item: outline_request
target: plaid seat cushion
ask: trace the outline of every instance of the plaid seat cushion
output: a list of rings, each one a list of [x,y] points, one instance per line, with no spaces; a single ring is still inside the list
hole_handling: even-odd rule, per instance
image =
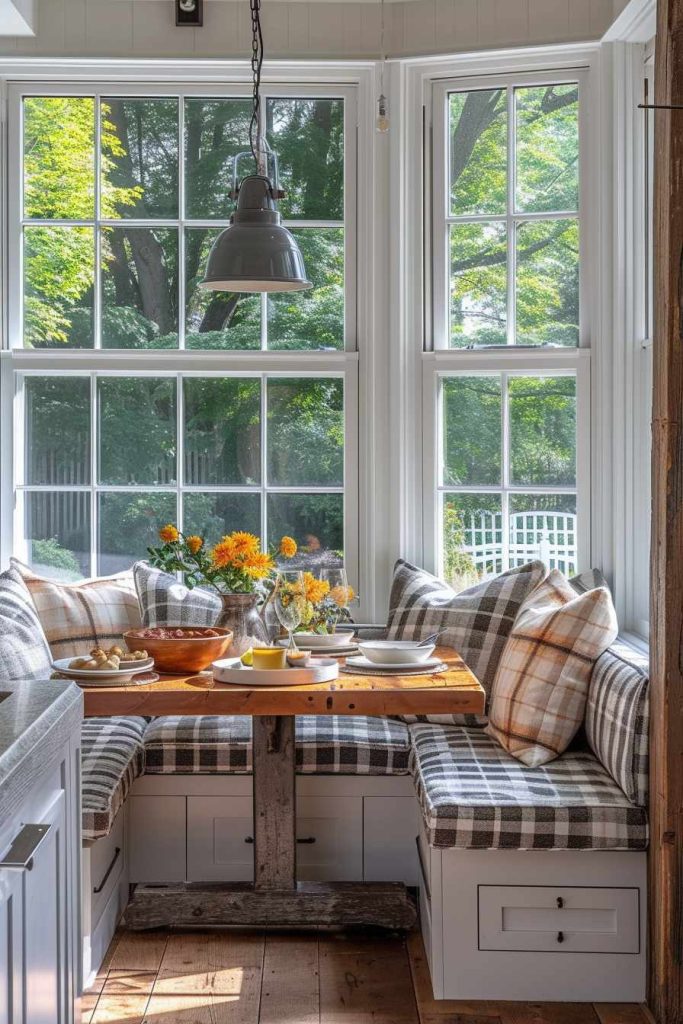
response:
[[[0,676],[5,680],[32,680],[49,678],[51,673],[51,655],[30,594],[19,572],[12,567],[0,575]]]
[[[586,737],[593,752],[631,801],[639,806],[646,806],[648,798],[649,660],[633,647],[619,639],[598,660],[594,667],[589,687],[585,721]]]
[[[489,695],[504,646],[523,601],[547,574],[542,562],[533,562],[482,582],[457,594],[447,583],[403,560],[396,562],[390,598],[388,639],[422,639],[434,632],[444,630],[439,642],[457,650]],[[451,715],[427,716],[419,719],[434,723],[475,725],[485,724],[486,719],[479,716],[457,714]],[[414,717],[405,716],[407,721],[416,721]]]
[[[296,748],[297,770],[301,773],[384,775],[408,773],[409,738],[406,724],[391,719],[356,716],[299,716],[296,721]],[[145,772],[155,774],[185,773],[190,774],[231,773],[248,773],[252,771],[251,719],[245,716],[166,716],[153,720],[145,733]]]
[[[647,845],[648,832],[646,810],[631,804],[591,752],[569,752],[546,766],[531,769],[509,756],[484,730],[419,724],[411,726],[411,765],[429,843],[434,846],[479,849],[643,850]]]
[[[20,573],[30,593],[54,660],[84,654],[95,646],[107,646],[120,641],[124,631],[141,627],[140,611],[132,572],[66,584],[34,575],[30,569],[13,559],[12,564]]]
[[[178,581],[174,575],[152,567],[147,562],[141,561],[134,565],[133,570],[135,585],[140,605],[143,625],[147,627],[164,626],[204,626],[209,627],[215,625],[222,609],[220,597],[215,593],[202,587],[190,589]]]
[[[106,836],[110,831],[117,813],[123,804],[134,781],[143,772],[144,762],[143,736],[148,720],[138,717],[87,718],[82,722],[81,739],[82,819],[82,839],[91,841]]]
[[[617,619],[608,589],[597,588],[578,595],[559,571],[553,569],[547,579],[529,595],[521,608],[505,647],[498,667],[490,703],[487,730],[509,753],[531,767],[545,764],[565,751],[583,723],[589,685],[594,663],[617,637]]]

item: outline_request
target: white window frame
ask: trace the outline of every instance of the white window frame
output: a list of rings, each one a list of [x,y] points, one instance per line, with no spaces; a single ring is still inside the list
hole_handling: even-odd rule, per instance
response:
[[[376,524],[371,511],[361,512],[361,501],[367,504],[378,442],[370,430],[360,431],[373,412],[375,379],[359,387],[363,365],[370,362],[367,341],[376,312],[374,301],[374,269],[369,262],[377,227],[372,196],[358,189],[358,178],[368,178],[374,164],[374,64],[370,62],[323,64],[304,62],[264,67],[262,97],[343,97],[345,101],[345,177],[344,181],[345,283],[344,350],[335,352],[259,350],[123,350],[95,348],[86,350],[24,349],[21,345],[21,190],[22,184],[21,105],[24,95],[71,95],[240,97],[249,95],[250,70],[245,62],[163,62],[163,72],[155,62],[8,61],[16,66],[16,80],[7,87],[8,99],[6,243],[9,256],[5,287],[7,317],[4,321],[5,343],[0,355],[0,453],[4,470],[0,487],[0,552],[3,564],[18,551],[20,506],[17,495],[23,488],[21,447],[23,432],[22,381],[26,375],[56,374],[146,376],[214,376],[341,377],[344,381],[344,527],[345,564],[360,593],[359,617],[371,619],[375,614],[376,583],[370,555]],[[172,225],[221,228],[225,221],[190,221],[179,218]],[[293,227],[336,227],[335,222],[287,221]],[[180,274],[179,321],[184,321],[184,274]],[[93,478],[86,490],[104,491]],[[91,547],[97,543],[94,519],[91,525]],[[180,480],[182,450],[177,454]],[[266,503],[262,497],[262,523]],[[99,291],[99,266],[95,266]],[[296,493],[297,487],[280,489]],[[117,226],[131,226],[124,219]]]
[[[575,488],[509,487],[504,471],[500,487],[466,489],[504,493],[544,491],[555,494],[570,489],[577,499],[577,560],[580,571],[591,566],[591,408],[590,342],[592,318],[591,299],[587,285],[593,271],[591,252],[593,234],[588,228],[589,220],[592,147],[588,120],[589,72],[584,66],[560,68],[521,69],[507,72],[441,77],[423,82],[423,100],[431,126],[432,157],[425,174],[427,210],[431,209],[431,217],[425,217],[425,236],[433,254],[432,267],[425,265],[425,294],[431,296],[431,316],[426,317],[422,359],[423,465],[423,557],[426,565],[440,575],[443,571],[441,508],[442,494],[452,488],[442,487],[440,400],[441,381],[447,376],[511,374],[538,375],[575,374],[577,393],[577,455]],[[514,345],[514,260],[508,259],[508,305],[507,348],[452,349],[448,347],[449,314],[448,207],[448,96],[450,92],[508,87],[508,153],[514,153],[514,87],[575,83],[579,86],[579,210],[567,214],[579,220],[579,346],[550,349]],[[514,172],[508,174],[508,202],[505,220],[509,236],[516,221],[560,219],[562,211],[549,214],[514,214]],[[481,221],[501,219],[481,217]]]

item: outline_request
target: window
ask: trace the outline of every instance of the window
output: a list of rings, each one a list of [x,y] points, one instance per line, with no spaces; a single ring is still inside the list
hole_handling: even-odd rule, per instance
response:
[[[474,81],[440,82],[433,84],[433,303],[431,357],[425,361],[427,434],[434,454],[436,493],[426,499],[426,523],[434,522],[433,563],[458,588],[538,557],[569,575],[585,567],[579,560],[585,550],[588,389],[580,298],[580,221],[579,82],[541,74],[519,80],[503,75]]]
[[[15,504],[13,550],[44,574],[67,578],[117,572],[145,555],[160,526],[170,521],[213,542],[234,528],[253,531],[270,544],[286,532],[296,538],[311,568],[345,559],[352,579],[357,575],[356,440],[355,209],[355,89],[264,91],[262,110],[270,143],[279,156],[281,184],[288,192],[279,209],[300,244],[313,289],[298,293],[244,295],[205,291],[199,287],[209,250],[234,208],[229,196],[234,156],[247,149],[251,102],[246,95],[206,95],[190,88],[162,95],[146,90],[96,89],[84,94],[58,89],[16,89],[12,116],[22,162],[17,177],[14,231],[20,258],[12,264],[10,327],[17,412],[14,445]]]

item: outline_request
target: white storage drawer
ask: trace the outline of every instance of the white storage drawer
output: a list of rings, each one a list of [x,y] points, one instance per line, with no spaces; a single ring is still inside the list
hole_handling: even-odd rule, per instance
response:
[[[419,885],[419,869],[415,839],[420,826],[419,809],[414,795],[406,796],[364,796],[364,881],[399,881],[412,886]]]
[[[478,893],[479,949],[493,951],[516,951],[572,953],[640,953],[639,892],[637,888],[565,887],[479,885]]]
[[[116,817],[112,830],[109,835],[94,842],[90,848],[90,882],[91,890],[89,894],[84,894],[90,899],[91,930],[96,927],[113,891],[117,885],[124,867],[125,860],[124,845],[125,840],[124,827],[125,815],[123,807]]]
[[[190,795],[187,800],[187,880],[194,882],[221,881],[250,881],[253,876],[253,828],[252,801],[250,797],[230,796],[195,797]],[[363,878],[363,810],[361,797],[334,797],[300,796],[297,800],[297,877],[302,880],[358,881]]]
[[[142,796],[134,795],[129,798],[129,878],[131,883],[169,884],[186,880],[186,798],[182,796]]]

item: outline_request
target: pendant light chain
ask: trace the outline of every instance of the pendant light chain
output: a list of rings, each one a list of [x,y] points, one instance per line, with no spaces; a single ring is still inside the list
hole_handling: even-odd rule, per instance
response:
[[[252,29],[252,46],[251,65],[253,80],[252,114],[249,129],[249,136],[250,148],[256,164],[256,174],[262,174],[261,159],[258,148],[260,111],[260,91],[261,73],[264,53],[263,48],[263,38],[260,20],[260,14],[261,0],[250,0],[251,23]]]

